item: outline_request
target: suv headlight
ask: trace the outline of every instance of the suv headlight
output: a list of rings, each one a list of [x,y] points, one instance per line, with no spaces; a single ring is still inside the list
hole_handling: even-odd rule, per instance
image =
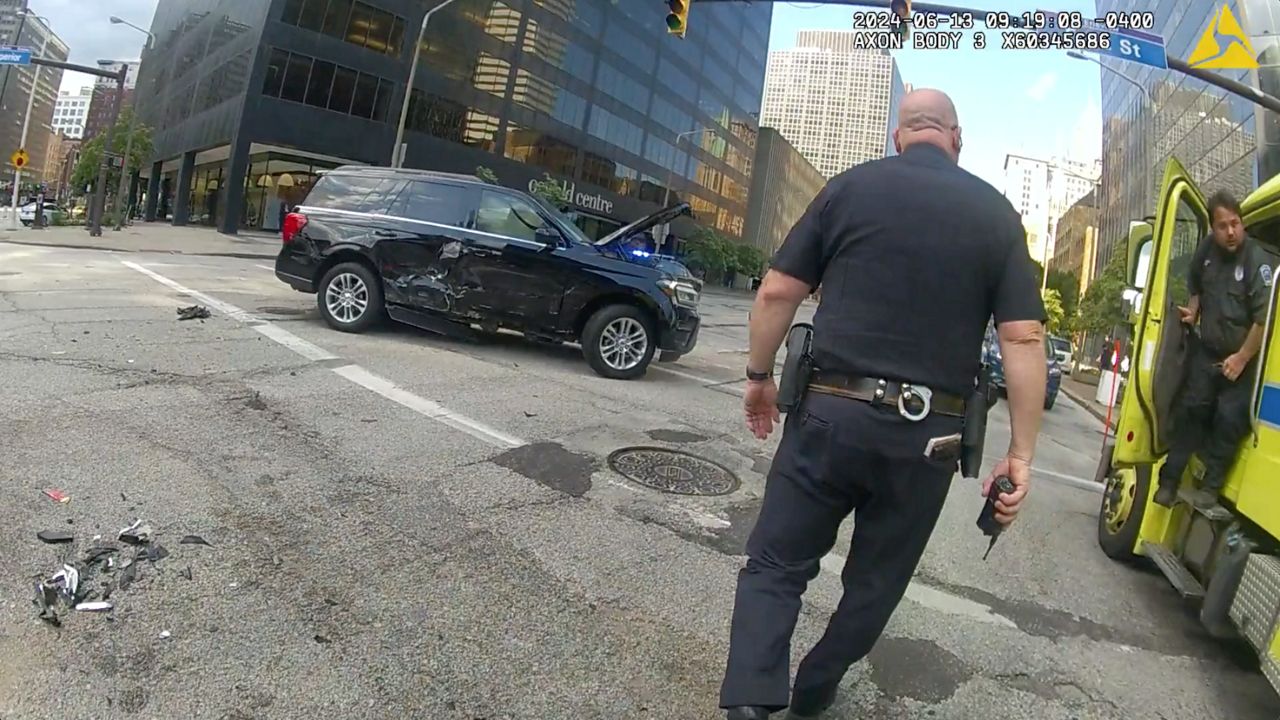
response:
[[[696,308],[699,301],[699,292],[692,284],[672,279],[658,280],[658,285],[666,295],[671,298],[674,303],[681,306],[692,308]]]

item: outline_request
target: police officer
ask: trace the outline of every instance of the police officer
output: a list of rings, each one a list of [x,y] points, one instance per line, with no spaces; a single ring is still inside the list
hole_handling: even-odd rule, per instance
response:
[[[821,284],[824,291],[814,319],[813,353],[816,370],[802,405],[790,413],[769,474],[761,511],[747,545],[748,561],[739,575],[727,667],[719,702],[733,720],[761,719],[785,707],[804,718],[828,708],[848,667],[870,651],[904,593],[940,513],[955,471],[965,398],[974,388],[986,324],[994,316],[1003,356],[1012,428],[1010,449],[993,472],[1010,477],[1016,488],[997,502],[997,520],[1012,523],[1026,493],[1045,392],[1044,310],[1019,215],[997,190],[957,166],[962,136],[952,101],[938,90],[916,90],[904,98],[893,139],[900,155],[859,165],[832,179],[816,197],[779,249],[757,294],[751,314],[745,409],[747,424],[757,438],[766,439],[778,419],[775,357],[802,300]],[[819,561],[832,549],[840,523],[854,512],[853,539],[842,575],[844,595],[823,637],[799,666],[793,692],[789,692],[790,644],[806,584],[819,573]]]
[[[1188,352],[1185,385],[1175,414],[1168,458],[1160,473],[1156,502],[1170,508],[1176,500],[1178,486],[1191,454],[1199,449],[1206,469],[1201,489],[1192,493],[1192,504],[1203,509],[1214,506],[1236,450],[1250,430],[1250,405],[1257,357],[1262,341],[1272,278],[1271,259],[1257,242],[1245,234],[1237,201],[1228,193],[1220,190],[1208,200],[1213,229],[1194,252],[1186,281],[1191,295],[1188,306],[1179,308],[1182,321],[1194,327],[1198,319],[1198,342],[1194,337]]]

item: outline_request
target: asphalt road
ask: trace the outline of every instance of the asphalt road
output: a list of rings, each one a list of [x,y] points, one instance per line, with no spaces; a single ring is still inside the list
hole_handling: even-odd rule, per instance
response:
[[[734,584],[776,439],[758,444],[742,427],[739,404],[747,299],[707,296],[701,345],[694,354],[634,382],[608,381],[592,375],[574,348],[536,346],[508,336],[473,345],[394,326],[361,336],[333,332],[320,321],[312,298],[277,283],[266,263],[230,258],[114,253],[0,245],[0,508],[0,718],[524,718],[714,718]],[[834,717],[1019,719],[1146,718],[1275,718],[1280,704],[1245,652],[1209,639],[1156,571],[1113,564],[1094,545],[1098,492],[1089,484],[1101,438],[1098,422],[1064,397],[1047,416],[1031,501],[984,564],[985,541],[973,524],[982,503],[976,483],[958,479],[915,582],[878,647],[847,676]],[[140,517],[151,525],[170,556],[146,563],[134,584],[111,595],[112,613],[69,613],[57,629],[36,619],[31,581]],[[716,461],[741,480],[736,491],[712,498],[665,494],[634,484],[609,467],[609,453],[631,445],[674,448]],[[805,600],[794,659],[816,640],[835,602],[848,527]],[[74,531],[75,547],[41,544],[35,534],[48,528]],[[994,412],[988,448],[1008,443],[1003,404]],[[211,308],[210,319],[178,321],[174,309],[197,302]],[[47,487],[72,495],[64,505],[41,495]],[[196,533],[213,547],[178,543]]]

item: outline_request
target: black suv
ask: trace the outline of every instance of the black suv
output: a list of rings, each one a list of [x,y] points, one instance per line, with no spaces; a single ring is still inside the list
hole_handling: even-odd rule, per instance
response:
[[[658,349],[664,362],[673,360],[695,347],[700,322],[697,306],[702,285],[682,265],[625,251],[625,240],[689,211],[685,203],[661,210],[594,242],[548,202],[518,191],[484,183],[475,177],[414,170],[345,166],[323,174],[301,205],[284,218],[283,246],[274,265],[277,277],[299,291],[316,293],[320,312],[330,326],[345,332],[363,332],[386,315],[399,322],[443,334],[470,334],[474,325],[490,333],[506,327],[542,341],[579,341],[590,366],[603,377],[629,379],[643,375]]]

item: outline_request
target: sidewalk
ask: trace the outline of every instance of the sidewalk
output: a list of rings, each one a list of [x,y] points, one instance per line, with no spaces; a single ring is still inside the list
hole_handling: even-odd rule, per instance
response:
[[[1094,401],[1097,394],[1097,385],[1079,381],[1069,376],[1064,376],[1061,385],[1061,391],[1071,399],[1099,420],[1105,422],[1108,411],[1107,405]],[[1120,398],[1116,398],[1117,407],[1112,409],[1112,423],[1114,424]]]
[[[140,222],[115,232],[110,226],[103,227],[101,237],[91,237],[84,226],[52,227],[40,230],[25,228],[0,230],[0,242],[30,245],[131,252],[145,252],[236,257],[252,259],[275,259],[281,243],[279,236],[262,232],[244,232],[235,236],[220,234],[210,227],[198,226],[176,227],[164,222],[145,223]]]

